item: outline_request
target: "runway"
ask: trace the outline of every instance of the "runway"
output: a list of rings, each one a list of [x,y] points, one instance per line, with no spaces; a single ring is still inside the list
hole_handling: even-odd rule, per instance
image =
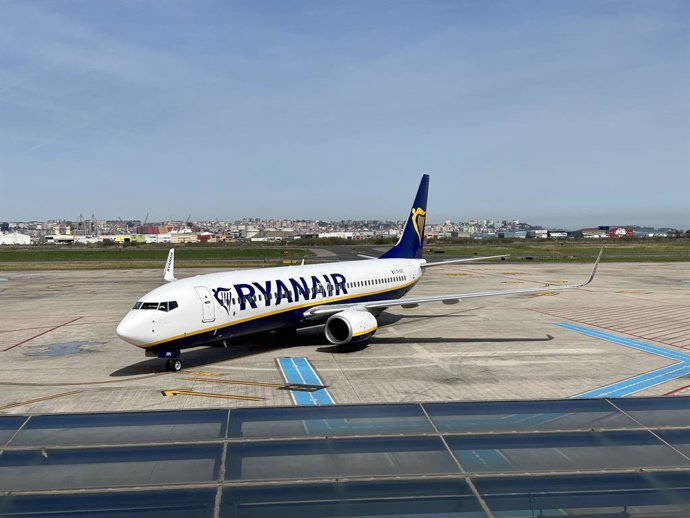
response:
[[[118,340],[114,331],[118,321],[142,294],[162,283],[161,270],[49,271],[7,272],[0,287],[3,317],[0,323],[0,357],[2,361],[0,407],[2,413],[39,413],[293,405],[297,402],[281,371],[279,358],[305,358],[335,404],[469,400],[569,398],[677,364],[677,359],[626,346],[560,326],[567,323],[688,356],[689,289],[690,265],[686,263],[603,264],[593,284],[585,289],[546,296],[517,296],[476,299],[453,306],[431,303],[412,309],[393,308],[380,316],[380,328],[367,347],[334,347],[325,342],[321,328],[303,329],[293,341],[270,335],[244,340],[225,348],[204,348],[183,352],[185,370],[176,374],[164,372],[162,360],[143,358],[143,351]],[[411,295],[481,291],[586,279],[591,264],[475,264],[447,266],[429,270]],[[683,373],[633,393],[637,396],[690,394]],[[187,277],[212,270],[180,270],[177,277]],[[163,395],[167,391],[178,391],[174,397]]]

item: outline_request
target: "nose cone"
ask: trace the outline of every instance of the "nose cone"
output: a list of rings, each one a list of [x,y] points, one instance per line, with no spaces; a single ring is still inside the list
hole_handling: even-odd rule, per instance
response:
[[[118,325],[116,329],[116,334],[123,340],[133,345],[140,347],[145,346],[150,338],[146,332],[145,321],[137,314],[133,311],[130,311],[122,320]]]

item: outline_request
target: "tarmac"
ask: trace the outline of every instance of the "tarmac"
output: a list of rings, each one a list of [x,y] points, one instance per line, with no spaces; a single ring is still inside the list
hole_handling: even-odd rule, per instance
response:
[[[690,263],[602,263],[593,284],[581,290],[467,300],[452,306],[434,302],[410,309],[392,308],[381,315],[379,331],[366,346],[329,346],[320,327],[303,330],[292,341],[275,335],[256,336],[224,347],[210,347],[183,351],[184,369],[179,373],[165,372],[163,360],[144,358],[143,351],[118,339],[114,328],[139,297],[162,283],[162,270],[32,271],[0,272],[0,360],[0,413],[50,413],[294,405],[294,393],[286,389],[279,358],[307,358],[335,404],[565,398],[604,393],[613,385],[620,396],[690,395]],[[430,269],[410,295],[473,292],[585,281],[592,267],[586,264],[522,264],[495,263],[452,265]],[[177,269],[177,278],[213,272],[209,269]]]

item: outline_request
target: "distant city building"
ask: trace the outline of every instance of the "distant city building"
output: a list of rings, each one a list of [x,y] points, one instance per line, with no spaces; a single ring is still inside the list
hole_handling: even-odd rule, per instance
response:
[[[497,234],[499,238],[525,239],[527,238],[527,231],[505,231],[503,232],[498,232]]]
[[[608,231],[608,238],[628,238],[633,237],[633,229],[628,227],[611,227]]]
[[[608,230],[600,228],[587,228],[579,230],[582,234],[583,238],[588,239],[597,239],[608,238]]]
[[[568,232],[564,230],[549,230],[548,233],[549,238],[556,239],[564,239],[568,237]]]
[[[17,232],[12,232],[14,233],[0,234],[0,245],[27,245],[31,244],[31,239],[29,235],[22,234]]]
[[[92,244],[106,240],[120,244],[136,243],[165,244],[207,243],[249,240],[259,242],[273,242],[318,238],[336,238],[352,241],[364,239],[400,238],[405,221],[352,220],[326,221],[322,220],[245,218],[234,221],[210,221],[170,220],[163,222],[149,222],[147,217],[143,223],[139,220],[98,220],[92,215],[89,220],[80,216],[77,222],[60,219],[46,221],[12,222],[7,224],[3,230],[18,231],[30,238],[30,243],[39,244],[49,243],[58,244]],[[426,239],[450,240],[460,238],[489,239],[500,238],[529,239],[554,239],[575,238],[600,239],[643,237],[656,238],[685,236],[684,232],[673,229],[631,226],[601,226],[572,231],[557,229],[550,230],[523,222],[518,219],[474,219],[464,222],[457,222],[447,219],[440,223],[427,222],[425,232]]]

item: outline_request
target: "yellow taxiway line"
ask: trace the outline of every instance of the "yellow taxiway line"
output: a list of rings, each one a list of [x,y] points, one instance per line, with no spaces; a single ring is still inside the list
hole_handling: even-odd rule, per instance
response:
[[[0,407],[0,411],[12,408],[29,404],[36,403],[53,399],[66,396],[73,395],[80,393],[82,391],[76,390],[78,391],[72,391],[45,396],[38,398],[13,403],[5,405]]]
[[[214,379],[198,378],[181,378],[186,381],[191,381],[212,383],[216,383],[236,385],[258,386],[274,388],[281,388],[285,386],[284,384],[280,384],[264,382],[243,381],[229,380]]]
[[[168,396],[185,395],[205,397],[228,399],[244,400],[249,401],[262,401],[266,398],[245,396],[212,393],[198,392],[189,390],[181,389],[175,389],[173,390],[166,390],[162,391],[163,396]]]

